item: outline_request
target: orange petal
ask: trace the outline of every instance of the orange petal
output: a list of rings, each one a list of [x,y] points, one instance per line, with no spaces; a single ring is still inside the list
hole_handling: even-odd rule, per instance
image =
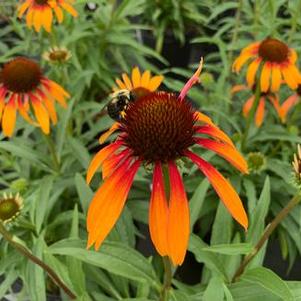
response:
[[[141,86],[141,75],[138,67],[135,67],[132,72],[132,79],[133,87],[136,88]]]
[[[272,93],[273,92],[277,92],[279,90],[281,83],[282,78],[280,69],[278,65],[274,65],[272,68],[271,88]]]
[[[250,97],[246,102],[243,107],[243,116],[246,118],[249,114],[249,112],[251,109],[255,98],[254,95]]]
[[[262,59],[258,58],[252,62],[249,66],[247,71],[246,78],[247,82],[249,87],[253,87],[253,86],[255,82],[255,76],[259,66],[261,62],[261,60]]]
[[[269,88],[270,84],[271,70],[272,69],[271,66],[272,66],[271,63],[267,62],[265,62],[262,69],[261,73],[260,82],[260,88],[262,92],[267,92]]]
[[[28,0],[24,2],[18,9],[18,18],[21,18],[26,10],[28,9],[31,3],[30,4],[30,0]]]
[[[198,111],[197,110],[194,114],[196,119],[201,122],[212,125],[213,126],[215,126],[211,119],[206,115]]]
[[[192,160],[200,169],[202,173],[206,176],[225,206],[233,217],[235,219],[247,230],[248,226],[248,218],[241,201],[238,195],[230,183],[210,164],[190,151],[186,151],[186,156]]]
[[[174,265],[181,265],[184,260],[188,244],[190,231],[190,218],[188,201],[186,195],[184,188],[183,182],[178,170],[174,162],[169,162],[170,190],[169,210],[168,227],[168,254],[172,261]]]
[[[63,19],[63,13],[62,9],[58,6],[56,6],[53,8],[56,16],[59,23],[62,23]]]
[[[290,88],[294,90],[297,89],[298,85],[298,79],[293,77],[291,70],[291,68],[286,66],[286,67],[281,68],[282,74],[283,76],[285,81]]]
[[[151,197],[150,201],[149,214],[149,223],[150,235],[153,243],[158,253],[162,256],[168,255],[167,233],[168,229],[168,209],[165,191],[164,186],[161,163],[156,163],[154,168],[153,177],[153,181]]]
[[[260,127],[262,124],[264,118],[265,108],[265,101],[264,97],[261,97],[259,102],[255,116],[255,125],[258,127]]]
[[[116,122],[114,123],[113,124],[110,129],[100,136],[99,141],[100,144],[103,144],[108,138],[110,136],[117,130],[119,129],[120,125],[120,123]]]
[[[102,178],[104,179],[111,175],[119,164],[122,164],[122,161],[128,158],[130,151],[129,149],[125,149],[119,153],[114,153],[108,156],[107,159],[104,160],[102,166]]]
[[[120,89],[127,89],[126,85],[119,79],[116,79],[115,81],[117,85],[118,85]]]
[[[218,139],[233,146],[233,143],[229,137],[221,130],[218,127],[206,124],[206,125],[195,127],[196,133],[209,135],[210,136],[214,138]]]
[[[52,21],[53,17],[52,9],[49,7],[48,7],[44,9],[43,18],[42,23],[43,21],[43,26],[47,32],[51,32]]]
[[[33,25],[36,31],[39,32],[41,28],[43,19],[44,17],[43,11],[45,10],[42,9],[34,9],[33,20]]]
[[[282,120],[281,111],[279,100],[277,96],[275,95],[276,96],[272,95],[268,95],[267,97],[271,102],[275,109],[278,115],[282,122],[285,122]]]
[[[36,118],[42,130],[45,134],[49,134],[50,130],[49,114],[40,100],[32,94],[30,94],[30,96],[32,103],[32,107],[33,107]]]
[[[78,15],[77,11],[72,7],[74,6],[72,6],[65,1],[61,2],[60,1],[60,5],[69,13],[74,17],[77,17]]]
[[[249,88],[245,85],[236,85],[232,87],[231,90],[231,94],[237,93],[237,92],[248,89]]]
[[[248,60],[254,56],[252,53],[248,52],[242,52],[236,59],[233,64],[232,67],[232,71],[238,73],[242,67]]]
[[[132,90],[133,86],[132,88],[132,84],[127,74],[125,73],[123,73],[122,76],[122,78],[126,86],[127,91],[128,90]]]
[[[16,120],[16,110],[15,95],[11,95],[10,99],[6,105],[5,105],[3,114],[2,123],[2,128],[5,136],[10,137],[12,136],[14,131]]]
[[[162,82],[164,78],[162,75],[159,75],[152,77],[149,82],[148,87],[149,90],[152,91],[156,91],[158,87],[159,87]]]
[[[198,144],[205,148],[215,152],[221,156],[229,162],[235,167],[239,170],[244,173],[248,173],[248,167],[247,163],[240,153],[236,150],[236,148],[231,145],[223,143],[224,142],[218,142],[213,140],[200,138],[196,138],[195,140],[197,144]]]
[[[5,97],[6,91],[5,89],[1,89],[0,87],[0,123],[1,121],[3,112],[5,105]]]
[[[89,167],[88,167],[86,179],[87,184],[89,184],[92,178],[97,170],[108,156],[112,154],[121,146],[121,142],[119,141],[117,142],[115,142],[101,149],[94,157],[90,163]]]
[[[299,102],[299,98],[298,94],[293,94],[295,95],[292,95],[285,100],[281,106],[280,111],[280,117],[283,123],[284,122],[286,121],[286,117],[289,110],[295,105]]]
[[[33,15],[34,11],[33,9],[29,9],[26,15],[26,23],[29,28],[31,28],[33,23]]]
[[[295,64],[297,60],[298,57],[296,51],[293,49],[289,49],[290,51],[289,56],[289,60],[291,64]]]
[[[88,231],[88,241],[87,248],[91,247],[94,242],[96,251],[100,246],[115,224],[123,208],[135,175],[140,165],[140,161],[136,161],[128,168],[115,171],[102,185],[98,190],[94,196],[89,207],[87,219]]]
[[[22,95],[19,95],[18,98],[18,110],[22,117],[29,123],[35,126],[38,126],[37,122],[34,121],[28,114],[29,109],[25,104],[26,101],[28,101],[28,97],[26,94],[22,100]]]
[[[149,83],[151,75],[149,70],[147,70],[142,74],[141,81],[141,86],[145,88],[148,88],[149,87]]]

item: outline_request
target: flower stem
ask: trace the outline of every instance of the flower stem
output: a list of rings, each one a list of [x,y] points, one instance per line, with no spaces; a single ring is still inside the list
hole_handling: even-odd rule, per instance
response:
[[[60,165],[58,157],[56,152],[54,143],[50,136],[51,135],[44,135],[45,138],[53,161],[55,170],[58,172],[60,171]]]
[[[159,301],[167,301],[168,299],[168,293],[171,287],[172,277],[172,265],[169,258],[166,256],[167,257],[163,257],[164,271],[164,281],[160,295],[160,297]]]
[[[236,271],[233,277],[232,282],[234,282],[238,280],[238,279],[243,273],[246,267],[251,261],[258,253],[261,249],[267,240],[279,224],[291,211],[300,201],[301,199],[301,195],[295,195],[289,202],[278,214],[273,220],[266,228],[264,232],[251,253],[250,253],[246,256],[241,264]]]
[[[50,277],[56,284],[59,287],[73,300],[77,299],[76,298],[76,294],[75,296],[72,291],[64,284],[54,270],[42,261],[37,257],[28,251],[24,246],[13,240],[13,236],[9,233],[1,222],[0,223],[0,232],[5,240],[6,240],[20,253],[34,263],[41,267]]]
[[[244,150],[246,142],[248,138],[250,127],[252,122],[254,118],[255,112],[258,106],[261,94],[260,82],[258,81],[256,84],[255,97],[251,108],[247,118],[245,131],[243,137],[242,136],[241,148]],[[259,75],[261,71],[262,70],[260,70]],[[260,67],[259,69],[261,69]]]

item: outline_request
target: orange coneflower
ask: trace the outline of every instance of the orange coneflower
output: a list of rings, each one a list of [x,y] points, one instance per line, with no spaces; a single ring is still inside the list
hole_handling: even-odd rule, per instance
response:
[[[156,249],[161,256],[168,256],[172,261],[174,265],[182,264],[186,253],[190,231],[189,207],[182,178],[175,161],[182,157],[187,157],[198,166],[202,173],[206,176],[233,217],[246,229],[248,225],[248,218],[239,197],[231,185],[213,166],[190,150],[192,146],[197,145],[215,152],[231,163],[235,167],[243,173],[247,173],[247,164],[226,134],[213,124],[210,118],[195,110],[186,99],[186,95],[190,87],[198,80],[201,69],[201,65],[197,71],[184,87],[179,95],[162,91],[149,93],[137,99],[130,104],[123,119],[119,123],[120,133],[116,141],[101,149],[95,156],[91,162],[87,172],[87,182],[89,183],[97,170],[102,167],[104,181],[92,199],[87,215],[88,248],[95,244],[95,249],[98,249],[114,225],[123,208],[136,173],[143,163],[154,165],[152,190],[150,200],[149,219],[150,235]],[[164,166],[168,170],[169,174],[170,189],[169,196],[166,195],[163,174]],[[213,139],[204,138],[208,136]]]
[[[249,59],[253,59],[252,63],[249,65],[246,77],[249,87],[254,86],[257,70],[262,62],[262,68],[260,76],[260,88],[262,92],[266,92],[269,90],[273,92],[277,92],[282,81],[282,77],[289,87],[295,90],[301,82],[301,76],[299,71],[296,66],[297,55],[295,50],[288,47],[285,43],[273,38],[268,38],[260,42],[253,43],[242,50],[240,56],[233,62],[233,71],[239,72],[241,68]]]
[[[77,17],[78,15],[77,11],[73,7],[72,5],[74,1],[72,0],[22,0],[21,4],[18,9],[18,16],[20,19],[27,10],[26,21],[27,25],[30,29],[33,26],[36,31],[39,32],[42,26],[47,32],[51,32],[52,23],[53,19],[53,10],[59,23],[63,21],[64,16],[62,11],[65,10],[71,14],[72,16]]]
[[[44,76],[38,64],[33,60],[23,57],[17,57],[4,65],[0,72],[0,123],[2,121],[2,128],[5,136],[12,136],[15,126],[17,110],[25,120],[31,124],[41,127],[42,131],[47,135],[50,130],[50,119],[54,125],[57,121],[57,117],[54,104],[56,99],[62,107],[66,107],[65,99],[70,95],[59,85]],[[37,122],[30,117],[31,107],[36,118]]]
[[[276,93],[272,93],[269,89],[267,92],[261,92],[259,101],[255,114],[255,125],[259,128],[262,124],[264,119],[265,113],[265,106],[266,100],[270,101],[274,107],[278,115],[282,122],[284,122],[283,117],[281,113],[281,105],[280,105],[278,96]],[[255,98],[256,85],[253,86],[252,89],[249,89],[249,87],[244,85],[237,85],[233,87],[231,92],[234,93],[238,92],[243,90],[251,90],[252,96],[248,98],[243,107],[243,114],[245,118],[247,118],[253,105]]]

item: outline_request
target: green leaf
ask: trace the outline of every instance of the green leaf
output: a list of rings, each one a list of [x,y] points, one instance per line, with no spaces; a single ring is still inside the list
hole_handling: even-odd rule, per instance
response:
[[[93,192],[87,184],[82,175],[78,173],[76,173],[75,178],[75,184],[79,197],[82,208],[85,213],[87,213],[88,208],[93,196]]]
[[[211,300],[218,301],[223,301],[224,299],[224,292],[223,281],[218,277],[212,277],[210,280],[208,285],[203,295],[203,301],[213,301]]]
[[[196,260],[203,263],[211,270],[217,273],[222,277],[226,279],[226,274],[222,261],[220,261],[217,255],[211,252],[205,250],[203,249],[208,248],[208,245],[203,242],[200,237],[199,237],[194,234],[192,234],[190,238],[188,250],[191,252],[195,255]]]
[[[71,148],[72,154],[72,155],[76,157],[78,161],[82,166],[85,170],[86,169],[90,162],[90,156],[87,150],[87,149],[80,140],[72,137],[68,137],[68,142]]]
[[[189,202],[190,210],[190,214],[191,228],[192,228],[198,218],[208,189],[210,185],[207,179],[204,179],[198,186],[195,190],[194,194],[192,196]]]
[[[253,249],[253,248],[252,244],[248,243],[236,243],[232,244],[225,244],[213,245],[209,247],[201,249],[204,251],[228,255],[235,255],[246,254],[250,253]]]
[[[62,255],[71,256],[89,264],[100,267],[111,273],[140,282],[148,282],[154,286],[158,286],[158,281],[152,266],[142,255],[135,250],[121,243],[105,241],[98,252],[85,249],[86,242],[78,239],[65,239],[54,244],[49,247],[49,253]]]
[[[5,275],[5,279],[1,282],[0,289],[0,298],[1,300],[5,300],[4,297],[7,292],[9,289],[13,284],[18,277],[19,276],[17,271],[16,271],[14,267],[8,271],[6,271]]]
[[[289,288],[288,286],[280,277],[270,270],[266,268],[262,267],[258,267],[258,268],[251,269],[244,273],[240,280],[243,280],[252,283],[257,284],[272,292],[274,294],[280,297],[282,300],[287,301],[293,301],[294,299],[292,293]]]
[[[36,208],[35,213],[35,219],[36,231],[39,233],[41,230],[43,222],[45,222],[45,218],[48,212],[49,201],[50,193],[52,189],[53,185],[53,177],[49,176],[47,176],[42,179],[40,186],[39,193],[37,194],[37,198],[35,201]]]

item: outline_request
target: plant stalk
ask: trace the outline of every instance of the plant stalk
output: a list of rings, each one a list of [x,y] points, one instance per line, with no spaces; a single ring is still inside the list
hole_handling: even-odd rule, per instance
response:
[[[20,253],[34,263],[39,266],[47,273],[57,286],[61,288],[72,300],[76,300],[76,295],[64,284],[54,270],[42,261],[37,257],[28,251],[25,247],[18,243],[18,242],[14,241],[12,236],[6,229],[2,223],[0,221],[0,232],[5,240],[6,240]]]
[[[48,135],[44,134],[49,150],[50,153],[53,161],[55,170],[58,172],[60,171],[60,165],[58,157],[56,152],[54,143],[50,136],[51,135]]]
[[[168,299],[168,293],[171,287],[172,277],[173,277],[172,272],[172,265],[169,258],[166,255],[164,258],[163,256],[164,272],[164,281],[160,295],[160,297],[159,301],[167,301]]]
[[[275,229],[279,224],[291,211],[300,201],[301,199],[301,195],[295,195],[289,202],[278,214],[273,220],[266,228],[263,234],[259,240],[254,248],[254,250],[246,256],[241,264],[236,271],[233,277],[232,282],[234,282],[238,280],[238,279],[243,273],[246,267],[251,261],[258,253]]]

